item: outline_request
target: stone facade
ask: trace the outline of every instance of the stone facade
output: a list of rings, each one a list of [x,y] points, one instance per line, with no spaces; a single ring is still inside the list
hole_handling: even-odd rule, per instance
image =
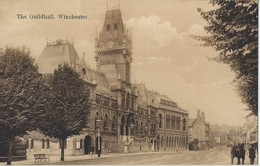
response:
[[[88,126],[82,131],[80,135],[74,136],[67,140],[67,146],[65,150],[65,155],[76,155],[89,154],[93,149],[96,153],[98,135],[101,135],[101,145],[102,153],[119,152],[131,152],[186,149],[186,145],[188,133],[186,123],[188,120],[188,112],[180,107],[166,96],[154,92],[148,91],[144,84],[131,83],[132,42],[131,35],[131,31],[127,30],[123,23],[120,10],[107,10],[102,31],[102,32],[96,35],[95,43],[96,51],[95,57],[97,66],[97,71],[89,68],[84,58],[80,59],[72,43],[65,41],[59,41],[52,44],[48,43],[38,60],[40,71],[51,71],[48,67],[48,63],[56,65],[50,68],[53,71],[57,64],[69,63],[83,78],[90,89],[90,99],[94,101],[92,108]],[[33,147],[28,148],[28,153],[37,153],[44,152],[51,155],[59,154],[59,141],[47,139],[51,142],[46,149],[47,138],[38,134],[31,134],[26,138],[29,142],[35,139]],[[168,115],[173,119],[169,122],[170,127],[166,125]],[[60,55],[58,57],[52,55]]]
[[[189,130],[189,142],[191,143],[195,141],[193,140],[197,140],[198,141],[197,148],[200,149],[205,149],[212,148],[213,146],[214,138],[210,130],[210,125],[209,123],[205,121],[205,114],[204,112],[200,112],[200,110],[197,110],[197,118],[195,119],[190,119],[188,126]]]

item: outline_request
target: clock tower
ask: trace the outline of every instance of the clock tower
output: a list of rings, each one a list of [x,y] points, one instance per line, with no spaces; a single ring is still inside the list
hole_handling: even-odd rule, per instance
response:
[[[97,70],[105,73],[110,85],[116,84],[119,79],[128,83],[131,83],[131,66],[132,56],[131,58],[132,50],[132,43],[131,34],[130,30],[126,30],[125,26],[123,23],[120,9],[115,9],[113,10],[108,10],[106,13],[103,27],[102,32],[96,35],[95,43],[96,51],[96,58],[95,56],[97,66]]]

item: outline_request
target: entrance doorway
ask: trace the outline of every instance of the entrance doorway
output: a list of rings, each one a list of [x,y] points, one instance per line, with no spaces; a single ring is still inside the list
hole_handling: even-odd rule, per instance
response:
[[[84,145],[84,152],[85,154],[89,154],[91,150],[91,136],[87,135],[85,138]]]

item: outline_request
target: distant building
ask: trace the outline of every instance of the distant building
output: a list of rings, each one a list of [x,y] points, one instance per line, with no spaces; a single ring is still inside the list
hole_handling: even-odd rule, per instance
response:
[[[214,143],[214,140],[210,130],[210,125],[209,123],[205,121],[205,114],[204,112],[200,112],[200,110],[197,110],[197,118],[195,119],[190,119],[188,123],[189,133],[189,142],[193,144],[194,140],[198,142],[197,145],[199,149],[207,149],[212,147]]]
[[[147,90],[144,84],[132,84],[131,79],[132,45],[131,31],[127,30],[123,23],[120,9],[107,10],[102,32],[96,35],[95,43],[96,51],[96,60],[97,70],[91,69],[87,64],[83,55],[80,59],[72,43],[65,41],[59,40],[53,43],[48,43],[37,60],[40,72],[46,74],[51,74],[56,67],[60,64],[67,63],[80,73],[82,77],[90,88],[90,97],[95,102],[92,108],[88,126],[83,130],[81,134],[67,139],[65,153],[67,155],[76,155],[89,154],[92,149],[96,150],[96,142],[98,133],[98,129],[100,126],[102,140],[101,146],[102,152],[131,152],[169,150],[182,150],[186,149],[188,133],[187,127],[188,117],[188,111],[181,108],[174,102],[164,95]],[[60,154],[60,147],[59,140],[49,138],[36,132],[32,132],[27,138],[29,147],[28,152],[33,153]],[[101,126],[97,125],[97,120],[101,120]]]

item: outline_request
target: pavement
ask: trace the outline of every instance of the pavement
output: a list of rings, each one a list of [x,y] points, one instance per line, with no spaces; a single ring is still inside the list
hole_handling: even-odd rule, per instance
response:
[[[23,161],[16,161],[12,162],[12,165],[40,165],[44,164],[53,165],[230,165],[231,163],[230,152],[230,148],[224,147],[216,147],[213,149],[201,151],[183,151],[175,152],[177,151],[169,152],[150,152],[128,153],[109,153],[101,154],[101,157],[99,157],[95,154],[91,155],[71,156],[65,156],[65,161],[60,162],[60,156],[50,156],[50,162],[45,162],[35,163],[33,156],[28,156],[28,159]],[[248,153],[246,154],[245,165],[249,165]],[[237,160],[234,158],[234,166]],[[256,157],[255,165],[257,165],[257,159]],[[7,163],[0,163],[0,165],[4,165]]]
[[[167,153],[173,153],[171,152],[139,152],[137,153],[107,153],[101,154],[101,157],[97,157],[97,154],[89,155],[91,154],[86,155],[72,156],[65,156],[64,159],[65,160],[64,162],[68,161],[72,162],[71,161],[91,160],[101,158],[110,158],[124,156],[144,155],[149,154],[155,154],[162,153],[160,154]],[[49,157],[49,161],[45,162],[35,162],[34,157],[33,155],[29,155],[28,157],[27,155],[27,160],[19,161],[12,161],[12,165],[40,165],[45,164],[52,165],[50,164],[61,162],[60,160],[60,156],[46,156]],[[0,165],[6,165],[6,162],[0,162]]]

